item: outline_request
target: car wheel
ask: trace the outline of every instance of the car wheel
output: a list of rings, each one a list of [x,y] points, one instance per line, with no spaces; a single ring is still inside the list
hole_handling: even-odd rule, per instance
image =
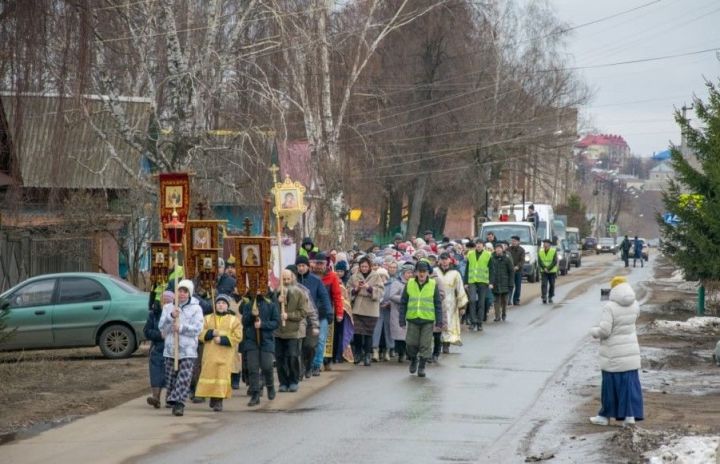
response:
[[[579,268],[581,265],[581,260],[578,260],[576,263],[576,268]]]
[[[106,327],[102,332],[99,338],[99,346],[102,353],[106,358],[113,359],[127,358],[136,350],[137,346],[135,335],[131,329],[123,325],[118,324]]]
[[[533,269],[531,273],[527,275],[527,279],[528,283],[533,283],[536,281],[535,278],[535,270]]]

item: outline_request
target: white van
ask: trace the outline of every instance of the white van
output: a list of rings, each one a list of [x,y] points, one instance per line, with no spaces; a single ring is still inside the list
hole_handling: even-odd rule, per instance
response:
[[[555,235],[554,225],[555,217],[553,207],[549,204],[533,204],[531,201],[524,204],[506,205],[501,206],[500,210],[506,210],[511,216],[514,215],[516,221],[523,221],[524,217],[526,220],[529,210],[529,206],[533,205],[536,212],[539,218],[539,224],[536,232],[538,240],[542,240],[547,239],[552,241]]]
[[[525,262],[523,266],[523,276],[527,278],[528,282],[532,283],[537,281],[539,277],[539,270],[537,258],[538,254],[537,236],[533,225],[529,222],[515,221],[517,222],[486,222],[482,224],[479,236],[485,238],[489,232],[493,233],[498,241],[505,241],[509,244],[511,241],[511,237],[515,235],[519,237],[521,245],[525,251]]]

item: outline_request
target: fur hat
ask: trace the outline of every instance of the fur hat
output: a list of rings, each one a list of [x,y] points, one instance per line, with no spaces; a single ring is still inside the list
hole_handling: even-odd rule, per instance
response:
[[[178,284],[178,289],[183,288],[187,289],[191,297],[194,293],[194,285],[192,281],[188,279],[182,279]]]

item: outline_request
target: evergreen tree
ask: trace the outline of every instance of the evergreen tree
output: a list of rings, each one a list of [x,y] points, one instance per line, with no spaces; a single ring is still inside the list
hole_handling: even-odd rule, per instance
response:
[[[685,136],[688,146],[699,162],[699,170],[692,166],[677,146],[671,146],[671,164],[676,173],[676,181],[671,182],[662,196],[666,211],[680,219],[676,225],[666,224],[662,216],[658,216],[663,240],[661,249],[685,274],[687,280],[713,281],[720,280],[720,207],[720,91],[715,84],[708,81],[709,97],[706,103],[695,97],[694,102],[695,112],[699,120],[698,128],[691,127],[688,119],[678,111],[675,112],[675,118]]]

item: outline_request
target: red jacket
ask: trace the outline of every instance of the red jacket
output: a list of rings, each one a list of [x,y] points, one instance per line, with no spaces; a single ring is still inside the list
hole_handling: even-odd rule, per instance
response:
[[[343,306],[343,301],[340,280],[337,274],[333,270],[323,274],[322,281],[327,290],[334,309],[336,318],[342,318],[344,309]]]

